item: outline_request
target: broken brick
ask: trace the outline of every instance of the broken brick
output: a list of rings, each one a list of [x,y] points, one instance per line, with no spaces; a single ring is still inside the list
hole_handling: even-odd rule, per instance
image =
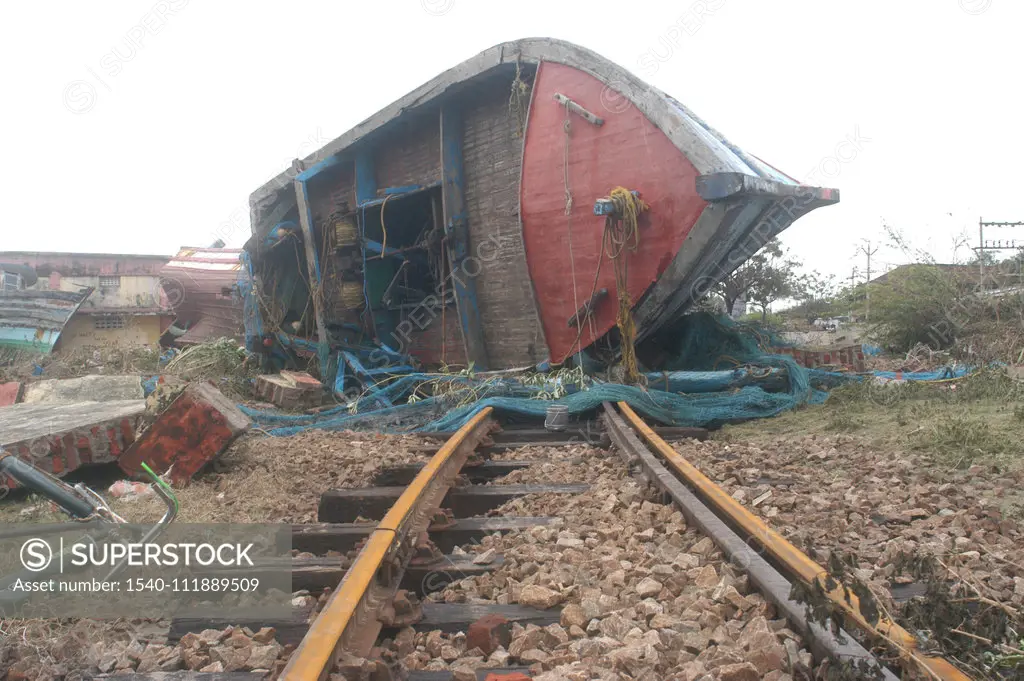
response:
[[[484,654],[489,655],[499,647],[508,648],[511,642],[511,624],[507,618],[494,614],[489,614],[480,618],[469,627],[466,639],[466,645],[468,649],[479,648]]]

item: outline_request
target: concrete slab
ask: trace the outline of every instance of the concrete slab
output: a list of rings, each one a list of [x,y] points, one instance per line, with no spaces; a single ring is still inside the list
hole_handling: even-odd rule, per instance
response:
[[[91,375],[78,378],[46,380],[25,385],[24,403],[58,403],[103,402],[144,399],[144,394],[141,377],[137,376],[109,375]]]
[[[54,475],[61,476],[84,465],[113,462],[134,442],[136,429],[145,410],[145,402],[141,400],[123,400],[110,402],[85,402],[73,404],[22,404],[0,408],[0,447]],[[0,479],[0,486],[13,488],[18,486],[12,479]]]

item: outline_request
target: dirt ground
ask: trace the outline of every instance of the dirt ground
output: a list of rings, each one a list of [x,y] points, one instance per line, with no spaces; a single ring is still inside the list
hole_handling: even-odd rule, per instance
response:
[[[180,502],[179,523],[231,522],[238,523],[314,523],[320,495],[328,488],[366,486],[383,466],[428,459],[429,455],[414,450],[426,442],[417,437],[344,432],[308,431],[291,437],[281,438],[254,432],[242,436],[216,461],[176,494]],[[0,522],[52,522],[60,519],[60,514],[50,503],[32,497],[0,502]],[[106,486],[95,489],[110,501],[113,509],[131,522],[148,522],[158,520],[166,508],[156,496],[114,499]]]
[[[1006,678],[1004,666],[1020,663],[1024,600],[1024,467],[1020,450],[1024,428],[1024,390],[1019,382],[994,372],[962,381],[925,385],[884,386],[864,383],[835,390],[826,405],[802,408],[778,417],[724,428],[706,442],[687,441],[677,444],[681,453],[823,564],[846,563],[849,572],[842,579],[866,584],[881,605],[933,647],[955,657],[978,678]],[[427,459],[421,438],[313,431],[286,439],[255,433],[244,436],[211,468],[178,493],[181,504],[180,522],[315,522],[318,499],[327,488],[366,485],[382,466]],[[167,623],[132,621],[104,622],[64,621],[0,621],[0,669],[14,664],[47,670],[48,679],[135,644],[167,654],[162,642]],[[512,475],[501,482],[598,478],[608,494],[624,483],[613,460],[589,472],[577,473],[579,450],[569,460]],[[58,517],[49,504],[30,497],[0,502],[0,522],[48,522]],[[684,664],[711,661],[666,657],[652,636],[650,642],[660,656],[632,650],[638,657],[618,661],[640,670],[675,670]],[[133,520],[153,520],[163,512],[159,500],[151,498],[113,500],[115,510]],[[571,648],[574,639],[542,649],[556,661],[578,667],[588,656],[606,653]],[[564,499],[528,501],[517,513],[569,513]],[[536,540],[511,536],[494,544],[516,558],[507,569],[518,570],[520,544]],[[553,452],[540,448],[502,454],[501,458],[551,458]],[[612,517],[594,516],[581,499],[579,523],[609,523]],[[599,585],[616,565],[594,564]],[[603,526],[595,535],[580,531],[581,541],[606,538]],[[637,547],[624,536],[618,550],[629,552]],[[922,557],[936,559],[927,571],[922,566]],[[536,632],[516,632],[534,643]],[[467,588],[454,585],[443,598]],[[413,650],[428,644],[418,637]],[[459,659],[474,655],[460,648]]]
[[[1024,391],[1019,384],[994,374],[946,384],[911,386],[861,385],[836,391],[824,406],[803,408],[776,418],[727,427],[706,442],[686,441],[677,445],[679,452],[823,565],[845,564],[849,580],[866,584],[884,606],[928,644],[956,658],[978,678],[1005,678],[1003,667],[1021,664],[1024,596],[1024,462],[1021,439],[1024,429]]]
[[[315,522],[320,495],[328,488],[366,486],[381,467],[428,459],[430,454],[413,451],[425,443],[419,437],[311,431],[289,438],[275,438],[253,432],[242,437],[211,468],[194,479],[188,487],[175,491],[182,507],[176,522],[293,523]],[[165,664],[179,650],[165,646],[168,622],[137,620],[101,621],[67,619],[61,620],[0,620],[0,679],[42,680],[83,678],[74,675],[92,670],[105,659],[137,668],[145,659]],[[52,504],[34,497],[22,495],[0,502],[0,523],[59,521],[61,516]],[[131,521],[147,522],[159,519],[165,508],[160,500],[152,496],[129,500],[112,498],[104,487],[96,489],[110,500],[114,510]],[[2,673],[10,668],[20,675],[4,677]]]

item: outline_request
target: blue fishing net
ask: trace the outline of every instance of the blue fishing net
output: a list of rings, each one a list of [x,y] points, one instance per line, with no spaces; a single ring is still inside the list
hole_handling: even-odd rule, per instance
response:
[[[824,390],[844,380],[843,375],[804,369],[789,356],[770,354],[769,346],[783,344],[758,328],[703,314],[685,316],[670,332],[671,342],[660,350],[668,356],[664,371],[646,373],[647,387],[588,380],[585,385],[561,385],[558,399],[547,399],[555,392],[551,383],[524,382],[514,376],[497,378],[416,373],[388,378],[351,403],[324,410],[314,415],[293,415],[241,407],[245,413],[271,435],[291,435],[311,428],[330,430],[371,430],[381,432],[432,432],[457,430],[486,406],[506,415],[543,418],[551,405],[564,405],[572,416],[597,410],[603,402],[624,401],[639,413],[663,424],[678,426],[714,426],[773,416],[806,403],[820,403],[828,396]],[[409,398],[423,394],[425,385],[430,393],[418,399]]]

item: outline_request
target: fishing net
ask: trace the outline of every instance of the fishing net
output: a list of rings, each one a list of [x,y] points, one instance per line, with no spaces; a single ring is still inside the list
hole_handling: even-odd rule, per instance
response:
[[[564,376],[532,378],[497,375],[481,376],[416,373],[387,379],[352,402],[311,415],[293,415],[242,408],[260,427],[274,435],[291,435],[310,428],[333,430],[371,430],[381,432],[431,432],[456,430],[487,406],[509,416],[542,418],[551,405],[564,405],[572,416],[597,410],[603,402],[626,401],[634,410],[660,423],[677,426],[714,426],[776,415],[803,404],[823,402],[827,395],[822,389],[846,380],[842,375],[804,369],[789,356],[770,354],[769,347],[780,342],[758,328],[699,313],[684,317],[668,334],[670,341],[660,348],[669,355],[663,371],[646,373],[647,387],[609,383],[581,375],[570,384]]]

